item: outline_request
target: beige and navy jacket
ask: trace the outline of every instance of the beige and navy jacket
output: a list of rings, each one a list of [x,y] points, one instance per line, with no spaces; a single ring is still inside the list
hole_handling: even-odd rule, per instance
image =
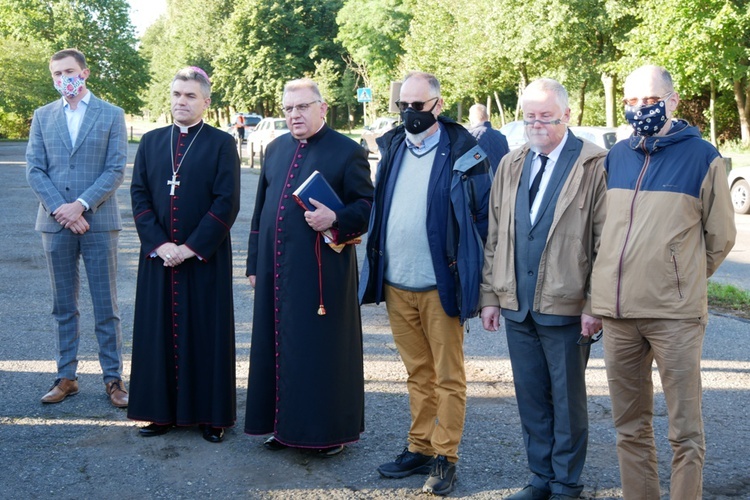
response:
[[[713,146],[702,139],[696,127],[689,126],[685,121],[674,121],[668,135],[657,137],[634,136],[615,145],[607,156],[605,167],[608,176],[607,211],[598,257],[594,266],[592,281],[593,313],[614,318],[651,318],[684,319],[704,317],[707,313],[707,280],[719,266],[733,246],[736,234],[733,212],[723,159]]]

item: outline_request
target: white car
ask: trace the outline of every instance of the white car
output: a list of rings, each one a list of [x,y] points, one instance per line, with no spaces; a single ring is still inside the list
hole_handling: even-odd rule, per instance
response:
[[[750,167],[738,167],[732,169],[727,176],[731,194],[731,199],[735,213],[742,214],[750,214]]]
[[[523,121],[512,121],[502,126],[499,130],[506,138],[508,142],[509,148],[511,151],[524,145],[527,141],[525,134],[525,127]]]
[[[246,137],[247,143],[247,156],[251,158],[253,154],[260,154],[261,150],[265,150],[266,146],[277,137],[290,132],[284,118],[263,118],[251,133]]]

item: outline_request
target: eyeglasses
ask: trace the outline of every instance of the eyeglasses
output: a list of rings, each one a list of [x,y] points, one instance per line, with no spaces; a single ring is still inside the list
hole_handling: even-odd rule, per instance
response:
[[[603,334],[603,330],[600,329],[599,331],[588,337],[581,335],[576,343],[580,346],[588,346],[598,341],[602,338]]]
[[[557,125],[561,123],[562,123],[561,119],[552,120],[548,121],[540,120],[536,119],[538,120],[533,120],[529,121],[525,120],[523,122],[525,126],[533,126],[538,123],[541,125]]]
[[[417,101],[413,102],[396,101],[396,105],[397,105],[401,112],[405,112],[410,106],[417,112],[423,111],[425,106],[429,101],[436,100],[435,104],[427,111],[432,111],[437,104],[438,97],[434,97],[424,102]]]
[[[321,100],[315,100],[308,103],[303,103],[291,106],[287,106],[282,108],[285,115],[288,115],[293,113],[295,109],[301,113],[305,113],[309,109],[312,104],[321,102]]]
[[[641,98],[634,97],[622,99],[623,104],[630,106],[638,106],[640,103],[640,106],[650,106],[656,104],[661,101],[668,99],[674,92],[669,92],[662,97],[656,96],[652,96]]]

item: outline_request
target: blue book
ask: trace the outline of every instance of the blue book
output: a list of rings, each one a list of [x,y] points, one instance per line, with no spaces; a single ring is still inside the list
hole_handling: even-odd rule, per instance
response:
[[[312,198],[326,206],[333,211],[337,211],[344,208],[344,204],[325,178],[319,171],[315,170],[293,193],[294,200],[304,209],[310,211],[314,211],[315,207],[308,201]]]

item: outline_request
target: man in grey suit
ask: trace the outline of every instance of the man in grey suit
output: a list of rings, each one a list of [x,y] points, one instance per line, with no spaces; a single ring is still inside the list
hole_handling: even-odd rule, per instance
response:
[[[489,230],[484,257],[481,315],[484,329],[498,331],[500,314],[504,317],[517,401],[532,480],[509,499],[536,500],[578,498],[583,488],[580,478],[586,456],[588,431],[585,372],[592,337],[601,329],[601,320],[591,316],[589,290],[591,270],[598,248],[605,212],[606,181],[603,166],[606,151],[576,137],[566,128],[570,115],[567,92],[562,85],[550,78],[533,81],[525,90],[521,99],[528,144],[504,156],[494,179],[490,197]]]
[[[83,258],[93,303],[100,364],[102,369],[106,392],[115,407],[127,407],[128,395],[122,380],[121,326],[116,300],[117,242],[122,225],[115,192],[123,181],[127,149],[127,137],[123,110],[98,99],[85,86],[90,73],[83,54],[76,49],[67,49],[53,54],[50,63],[53,84],[63,97],[36,110],[34,114],[26,153],[28,182],[40,201],[35,229],[40,232],[51,278],[53,297],[53,314],[57,332],[57,378],[49,391],[42,399],[42,403],[58,403],[78,392],[77,373],[79,336],[79,319],[78,300],[80,284],[79,260]]]

